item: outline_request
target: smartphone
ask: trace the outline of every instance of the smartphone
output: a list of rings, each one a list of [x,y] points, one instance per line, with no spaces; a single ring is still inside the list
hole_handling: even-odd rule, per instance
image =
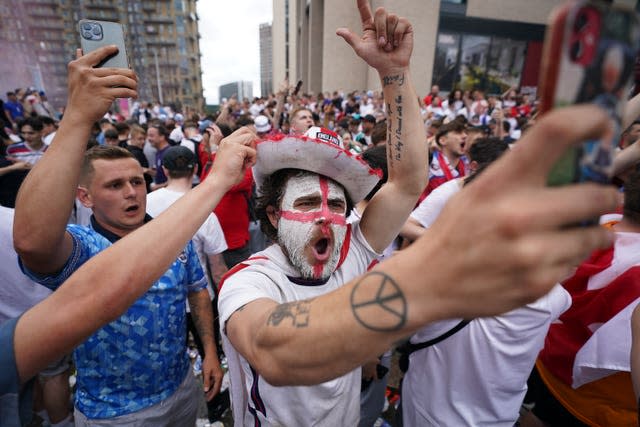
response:
[[[552,12],[544,43],[539,86],[540,90],[540,114],[552,109],[579,103],[592,103],[604,109],[611,118],[616,133],[611,140],[601,140],[587,141],[570,149],[553,168],[548,178],[549,185],[562,185],[574,182],[592,181],[602,183],[610,183],[613,157],[620,137],[622,117],[627,98],[630,94],[635,61],[638,50],[639,24],[634,10],[617,5],[612,5],[596,0],[578,0],[561,5]]]
[[[79,21],[78,27],[80,34],[81,47],[84,55],[106,45],[116,45],[118,48],[118,52],[102,61],[96,68],[103,67],[129,68],[129,63],[126,48],[123,26],[119,23],[115,22],[83,19]]]
[[[295,95],[297,95],[299,92],[303,83],[303,81],[302,80],[298,80],[298,81],[292,94]]]

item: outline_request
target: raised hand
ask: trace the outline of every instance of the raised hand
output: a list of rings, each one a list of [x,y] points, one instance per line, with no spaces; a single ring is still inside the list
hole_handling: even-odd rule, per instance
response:
[[[215,124],[210,124],[212,125],[208,126],[203,134],[203,141],[205,145],[209,152],[213,152],[218,146],[220,142],[224,137],[219,127]]]
[[[362,25],[362,35],[358,36],[347,28],[339,28],[336,33],[344,39],[353,49],[356,54],[381,74],[406,69],[409,65],[411,55],[413,47],[413,28],[407,19],[398,16],[381,7],[376,9],[374,16],[368,0],[357,0],[357,4],[360,14]]]
[[[84,56],[79,48],[76,53],[76,59],[68,64],[68,103],[65,116],[69,115],[75,120],[85,123],[92,123],[99,120],[109,109],[116,98],[137,98],[137,76],[133,70],[120,68],[93,68],[107,57],[117,52],[117,46],[105,46]]]
[[[216,175],[218,180],[222,180],[230,187],[238,183],[242,180],[247,169],[253,166],[256,160],[256,155],[255,144],[257,140],[257,135],[246,127],[242,127],[221,141],[209,176]]]

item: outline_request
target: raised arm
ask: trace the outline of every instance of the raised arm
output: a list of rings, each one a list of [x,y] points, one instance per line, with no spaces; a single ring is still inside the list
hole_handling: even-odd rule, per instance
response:
[[[387,149],[388,181],[375,195],[364,212],[361,222],[361,228],[369,244],[376,250],[382,252],[397,235],[417,201],[427,182],[427,161],[428,157],[425,134],[417,97],[413,85],[409,68],[409,64],[413,46],[413,30],[408,20],[388,12],[383,8],[378,8],[373,16],[368,0],[357,0],[362,23],[362,35],[358,36],[349,30],[342,28],[337,31],[362,59],[379,72],[388,116]]]
[[[51,362],[67,353],[99,328],[118,317],[163,274],[229,188],[242,179],[246,171],[255,161],[255,135],[246,129],[241,129],[222,141],[210,175],[198,186],[187,193],[158,217],[131,233],[88,261],[69,278],[57,291],[23,315],[16,326],[14,348],[20,380],[24,382]]]
[[[136,98],[137,78],[133,70],[114,68],[92,68],[118,49],[114,46],[101,48],[82,57],[78,51],[78,58],[69,64],[68,105],[55,137],[46,153],[26,177],[17,196],[15,211],[14,232],[14,247],[26,266],[33,271],[42,274],[56,272],[64,265],[72,250],[72,240],[65,230],[74,202],[83,157],[93,124],[105,114],[116,98]]]
[[[593,249],[611,246],[613,234],[599,226],[569,227],[617,208],[620,199],[615,189],[593,184],[584,184],[552,188],[545,187],[546,178],[552,166],[569,145],[604,136],[612,130],[608,117],[595,106],[582,106],[563,109],[549,113],[524,135],[517,150],[510,151],[488,168],[474,183],[453,196],[435,223],[412,245],[335,292],[310,300],[281,304],[265,299],[257,300],[231,315],[227,323],[227,335],[235,347],[267,381],[274,385],[312,384],[335,378],[355,368],[430,322],[450,318],[469,318],[499,314],[533,301],[546,293]],[[242,312],[243,326],[233,319]]]

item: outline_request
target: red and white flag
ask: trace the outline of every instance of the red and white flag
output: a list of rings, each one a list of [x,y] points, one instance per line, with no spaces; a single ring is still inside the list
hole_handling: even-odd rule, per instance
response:
[[[608,249],[594,252],[591,257],[580,265],[574,275],[564,281],[563,285],[572,297],[572,305],[550,328],[540,358],[545,367],[559,379],[575,388],[587,383],[600,379],[620,371],[630,371],[629,361],[631,344],[631,331],[630,320],[633,309],[640,301],[640,233],[619,232],[614,246]]]

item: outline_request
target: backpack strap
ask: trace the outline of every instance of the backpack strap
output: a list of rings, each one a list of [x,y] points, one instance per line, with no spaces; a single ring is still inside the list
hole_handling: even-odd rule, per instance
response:
[[[399,365],[402,372],[406,373],[409,367],[409,356],[414,352],[434,345],[450,337],[465,327],[472,320],[464,319],[455,326],[443,334],[425,342],[417,343],[412,343],[408,340],[397,348],[400,354]]]

